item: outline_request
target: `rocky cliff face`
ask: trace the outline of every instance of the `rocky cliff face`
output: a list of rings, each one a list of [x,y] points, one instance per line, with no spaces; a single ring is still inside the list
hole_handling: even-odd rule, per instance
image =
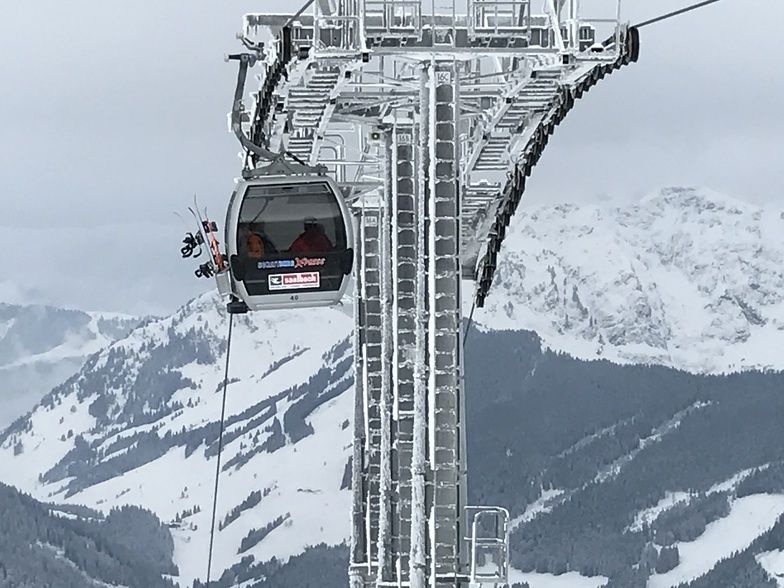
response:
[[[484,312],[477,312],[477,323],[491,329],[519,328],[535,330],[549,346],[585,359],[604,358],[623,363],[656,363],[705,374],[748,369],[784,369],[784,356],[775,350],[784,348],[784,242],[784,219],[780,210],[767,210],[702,189],[672,188],[660,191],[637,204],[621,208],[605,206],[564,206],[523,210],[507,238],[493,290]]]

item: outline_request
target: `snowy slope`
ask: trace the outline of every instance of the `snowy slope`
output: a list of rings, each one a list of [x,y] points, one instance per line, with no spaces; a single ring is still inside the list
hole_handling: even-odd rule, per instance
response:
[[[772,577],[776,579],[778,586],[784,586],[784,551],[780,550],[776,550],[762,554],[760,554],[756,559],[760,564]]]
[[[509,579],[511,583],[524,583],[528,584],[529,588],[600,588],[606,584],[607,579],[602,577],[597,577],[589,578],[581,575],[575,572],[569,572],[564,574],[558,575],[539,573],[523,573],[517,570],[510,569]]]
[[[79,370],[88,356],[100,350],[119,338],[124,337],[140,320],[130,316],[101,313],[88,313],[43,306],[6,304],[0,303],[0,400],[4,407],[0,414],[0,431],[28,411],[51,389]]]
[[[778,495],[759,494],[738,499],[732,505],[732,510],[728,516],[710,524],[702,535],[694,541],[677,544],[680,555],[680,564],[672,570],[663,574],[656,574],[651,577],[648,584],[649,588],[672,588],[697,578],[711,570],[721,560],[727,558],[749,546],[757,537],[774,526],[777,520],[784,512],[784,496]]]
[[[144,505],[175,526],[175,558],[184,586],[203,576],[212,493],[225,352],[227,317],[210,294],[188,305],[168,319],[148,323],[90,360],[83,371],[47,397],[24,425],[10,429],[0,451],[0,477],[40,499],[90,505],[102,510],[127,503]],[[218,533],[214,569],[221,571],[249,554],[263,561],[273,556],[284,558],[302,552],[308,544],[340,544],[348,535],[349,492],[341,488],[351,445],[351,431],[347,418],[353,408],[351,394],[344,394],[352,384],[349,336],[353,322],[348,308],[237,316],[232,343],[230,379],[218,522],[222,522],[256,490],[263,494],[261,502],[246,509]],[[244,551],[240,546],[251,530],[264,527],[283,516],[272,541],[263,541]]]
[[[484,309],[477,310],[474,321],[484,329],[528,329],[537,332],[548,346],[583,359],[603,358],[622,363],[655,363],[701,373],[717,373],[747,369],[784,369],[784,265],[784,214],[779,210],[767,210],[705,189],[667,188],[631,205],[566,205],[525,209],[518,214],[504,243],[494,284]]]

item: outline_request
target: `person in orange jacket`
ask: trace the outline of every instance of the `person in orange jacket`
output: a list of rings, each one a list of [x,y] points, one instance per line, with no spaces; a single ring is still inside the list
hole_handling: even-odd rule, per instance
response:
[[[251,258],[259,259],[271,253],[276,253],[277,249],[269,238],[265,233],[263,223],[255,223],[247,226],[246,231],[247,232],[245,241],[246,255]]]

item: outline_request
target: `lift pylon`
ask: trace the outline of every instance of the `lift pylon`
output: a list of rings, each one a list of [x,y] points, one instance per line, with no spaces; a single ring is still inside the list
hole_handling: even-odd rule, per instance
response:
[[[288,152],[309,166],[317,165],[336,180],[355,220],[355,406],[352,478],[352,531],[349,577],[351,588],[466,588],[473,584],[506,585],[509,571],[509,513],[501,507],[475,507],[468,504],[462,333],[462,302],[465,279],[475,282],[474,302],[481,307],[493,278],[504,233],[521,200],[526,182],[551,135],[582,94],[607,75],[638,58],[638,31],[620,22],[619,0],[608,14],[582,18],[577,0],[545,0],[541,14],[529,0],[320,0],[298,15],[246,15],[244,42],[251,47],[265,39],[266,66],[260,92],[244,117],[236,116],[234,131],[263,142],[262,149]],[[581,0],[582,12],[605,3]]]

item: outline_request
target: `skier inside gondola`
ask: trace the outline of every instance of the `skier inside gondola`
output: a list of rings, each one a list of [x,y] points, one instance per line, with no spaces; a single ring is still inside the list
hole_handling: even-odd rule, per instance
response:
[[[290,246],[289,251],[294,252],[325,252],[333,250],[334,246],[326,235],[323,225],[318,223],[314,217],[309,217],[304,220],[304,230],[294,241]]]
[[[272,241],[266,234],[263,223],[250,223],[244,227],[246,233],[245,242],[246,255],[250,258],[259,259],[273,253],[277,253],[277,249]]]

